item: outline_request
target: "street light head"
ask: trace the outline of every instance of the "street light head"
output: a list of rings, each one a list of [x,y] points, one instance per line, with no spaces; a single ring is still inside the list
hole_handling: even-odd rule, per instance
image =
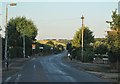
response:
[[[10,3],[10,6],[16,6],[18,4],[16,3]]]
[[[106,23],[111,23],[111,21],[106,21]]]
[[[81,19],[84,19],[84,16],[82,15]]]

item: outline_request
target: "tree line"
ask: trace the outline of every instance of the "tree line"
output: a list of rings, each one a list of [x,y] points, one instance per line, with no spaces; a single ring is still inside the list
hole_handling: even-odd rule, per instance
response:
[[[92,62],[94,57],[95,57],[95,54],[97,54],[101,56],[104,54],[108,55],[109,61],[109,63],[113,65],[116,69],[116,66],[117,68],[116,63],[120,61],[120,16],[118,13],[117,15],[117,10],[113,11],[112,12],[112,16],[111,14],[112,21],[106,23],[109,23],[111,31],[107,31],[107,36],[104,38],[95,38],[92,31],[88,28],[90,27],[85,26],[84,29],[84,41],[83,56],[84,62]],[[78,28],[78,32],[77,30],[71,42],[72,44],[68,46],[71,49],[73,50],[71,51],[72,53],[73,58],[80,60],[82,60],[81,54],[82,48],[81,42],[82,38],[82,28],[80,28],[79,30]]]

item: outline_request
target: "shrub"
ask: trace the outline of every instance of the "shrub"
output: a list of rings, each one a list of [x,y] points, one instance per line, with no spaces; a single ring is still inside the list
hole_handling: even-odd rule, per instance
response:
[[[84,55],[83,56],[84,62],[93,62],[94,54],[94,52],[92,51],[84,51]]]
[[[72,55],[73,59],[81,60],[81,49],[79,48],[74,48],[72,51]]]

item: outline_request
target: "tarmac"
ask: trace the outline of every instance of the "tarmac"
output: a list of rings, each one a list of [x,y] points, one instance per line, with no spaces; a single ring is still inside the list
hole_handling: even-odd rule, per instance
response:
[[[89,73],[94,75],[103,79],[105,79],[111,82],[118,82],[118,76],[119,78],[118,74],[120,74],[120,73],[119,73],[115,70],[111,69],[110,65],[108,64],[102,64],[88,63],[83,63],[80,61],[73,59],[72,61],[70,60],[66,57],[64,57],[63,60],[63,62],[67,64],[80,70],[85,71]],[[14,75],[20,71],[27,62],[31,60],[36,58],[37,57],[32,57],[30,58],[19,58],[11,59],[10,62],[9,67],[7,70],[3,65],[2,69],[1,74],[2,72],[2,81],[4,81],[11,76]]]

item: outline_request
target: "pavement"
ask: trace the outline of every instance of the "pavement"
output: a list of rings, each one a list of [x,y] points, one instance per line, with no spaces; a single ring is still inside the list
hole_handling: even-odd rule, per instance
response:
[[[8,69],[6,68],[5,67],[4,62],[3,60],[2,67],[2,81],[6,81],[4,80],[10,76],[14,75],[20,71],[20,69],[21,71],[23,67],[25,63],[26,63],[30,60],[34,58],[15,58],[13,59],[9,59],[9,65]]]

